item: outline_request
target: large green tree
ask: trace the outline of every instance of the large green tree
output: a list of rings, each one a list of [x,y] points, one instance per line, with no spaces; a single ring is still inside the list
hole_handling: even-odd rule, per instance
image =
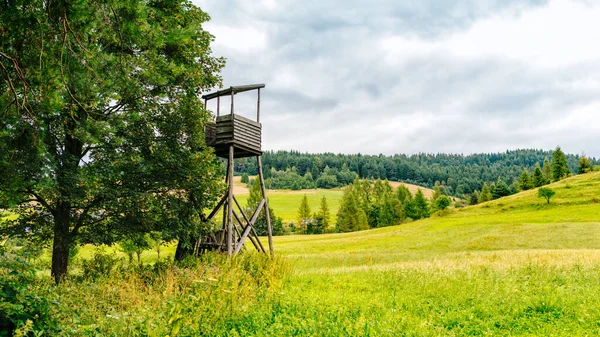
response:
[[[57,282],[67,274],[69,249],[77,242],[112,243],[121,236],[156,230],[170,233],[171,237],[188,237],[198,222],[198,213],[213,204],[219,191],[218,166],[204,141],[203,129],[209,115],[199,98],[200,93],[219,85],[224,59],[212,56],[210,45],[213,38],[202,26],[210,17],[189,1],[32,1],[2,1],[0,16],[0,208],[8,208],[19,213],[19,220],[1,228],[1,234],[16,235],[31,234],[39,240],[52,242],[51,272]]]
[[[548,183],[548,181],[543,173],[539,163],[536,163],[536,164],[533,176],[533,183],[534,187],[539,187],[544,185]]]
[[[551,163],[552,171],[552,176],[553,180],[557,181],[563,178],[568,175],[570,171],[567,162],[566,156],[558,145],[552,155],[552,165]]]
[[[310,207],[308,203],[308,199],[306,194],[304,194],[304,195],[299,206],[298,213],[298,224],[302,230],[306,231],[308,222],[312,220]]]
[[[530,189],[534,187],[534,185],[528,171],[527,170],[523,170],[518,183],[518,186],[521,191],[525,191]]]

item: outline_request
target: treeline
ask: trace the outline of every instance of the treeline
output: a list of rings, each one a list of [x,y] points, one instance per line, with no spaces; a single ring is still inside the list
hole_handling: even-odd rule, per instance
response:
[[[429,217],[433,212],[442,211],[449,207],[452,201],[446,194],[446,190],[440,185],[435,186],[433,197],[429,200],[424,195],[421,188],[413,195],[405,185],[401,185],[394,189],[388,181],[378,180],[374,181],[357,179],[351,185],[346,187],[343,196],[337,216],[335,231],[340,232],[349,232],[359,230],[397,225],[409,218],[415,220]]]
[[[433,187],[434,191],[431,199],[426,199],[420,188],[414,196],[404,184],[395,189],[391,186],[390,181],[361,179],[356,177],[352,184],[345,188],[342,200],[337,215],[337,221],[333,227],[328,227],[328,216],[323,216],[329,213],[325,199],[322,200],[321,210],[312,216],[305,196],[299,208],[298,232],[310,234],[318,234],[326,231],[333,232],[348,232],[373,228],[397,225],[408,219],[416,220],[429,217],[432,213],[445,211],[453,202],[448,193],[449,187],[443,183],[435,182]],[[454,207],[463,207],[468,204],[474,205],[514,194],[518,192],[540,187],[569,176],[573,173],[569,167],[567,157],[559,146],[551,154],[552,162],[545,158],[542,166],[539,162],[535,164],[532,172],[526,169],[521,172],[519,178],[508,184],[501,178],[490,184],[486,182],[463,200],[454,201]],[[594,170],[593,160],[585,157],[579,157],[576,173],[581,174]],[[549,201],[554,192],[548,189],[542,189],[538,196],[543,196]]]
[[[310,210],[306,194],[299,205],[297,222],[289,224],[289,231],[298,234],[315,234],[339,232],[348,232],[373,228],[397,225],[408,219],[416,220],[429,217],[433,212],[445,210],[452,202],[451,198],[447,196],[444,187],[436,184],[432,199],[427,199],[420,189],[413,195],[406,186],[402,184],[395,190],[388,181],[376,180],[360,180],[357,176],[351,185],[345,188],[341,203],[337,213],[337,222],[330,226],[330,214],[327,199],[323,197],[318,211],[314,213]]]
[[[545,159],[552,160],[552,151],[525,149],[497,153],[464,155],[456,154],[427,154],[403,155],[399,154],[391,156],[379,155],[353,155],[326,153],[320,154],[301,153],[296,151],[266,151],[262,157],[263,168],[268,185],[272,188],[281,188],[300,189],[316,187],[336,187],[350,184],[355,175],[362,179],[401,181],[431,188],[438,182],[446,187],[448,194],[462,198],[482,188],[484,183],[491,184],[501,180],[509,184],[519,179],[524,169],[532,171],[537,163],[543,163]],[[255,160],[237,160],[235,169],[238,174],[257,175],[257,168]],[[567,166],[571,172],[577,172],[580,155],[566,155]],[[598,160],[589,158],[591,165],[598,165]]]
[[[299,174],[297,168],[293,166],[284,170],[277,170],[272,167],[267,171],[264,172],[265,178],[265,186],[269,189],[286,189],[297,190],[318,188],[327,189],[345,186],[351,184],[358,175],[354,172],[350,171],[347,165],[342,165],[341,169],[326,167],[317,175],[313,175],[311,171],[306,171],[303,175]],[[244,172],[242,175],[242,183],[249,183],[248,173]]]
[[[551,154],[552,161],[545,158],[543,162],[543,167],[538,161],[532,170],[524,169],[521,173],[518,180],[513,180],[512,184],[508,184],[499,177],[496,183],[487,184],[485,182],[480,190],[475,190],[472,194],[465,196],[469,204],[473,205],[513,194],[546,185],[552,182],[560,180],[571,175],[572,173],[583,174],[594,170],[594,161],[586,157],[579,157],[576,170],[572,172],[568,162],[568,157],[559,146]]]

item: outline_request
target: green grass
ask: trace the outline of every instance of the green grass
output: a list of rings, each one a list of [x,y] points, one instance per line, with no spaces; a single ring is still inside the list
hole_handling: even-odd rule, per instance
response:
[[[333,189],[329,190],[321,189],[314,190],[292,191],[286,191],[280,190],[267,192],[269,204],[272,208],[277,216],[282,218],[285,223],[293,222],[297,222],[298,210],[302,198],[306,194],[312,213],[319,211],[321,198],[326,197],[331,215],[330,223],[334,223],[337,219],[337,212],[344,192],[340,189]],[[245,205],[249,195],[240,195],[236,197],[241,204]]]
[[[277,251],[294,261],[295,272],[291,277],[281,301],[300,317],[307,317],[300,334],[336,334],[384,336],[407,335],[438,336],[491,335],[565,336],[600,334],[600,244],[600,173],[595,173],[568,179],[549,186],[557,192],[550,205],[537,198],[537,189],[472,207],[452,211],[448,214],[399,226],[345,234],[279,237],[275,241]]]
[[[82,318],[105,335],[149,333],[148,326],[170,321],[168,313],[175,309],[188,314],[190,327],[185,333],[218,336],[555,336],[600,336],[600,185],[600,172],[570,178],[548,186],[557,192],[549,205],[533,190],[480,205],[453,210],[431,218],[397,226],[352,233],[275,237],[276,254],[293,265],[280,284],[263,284],[260,277],[249,283],[240,279],[237,287],[234,275],[254,275],[259,269],[244,263],[229,274],[227,265],[209,263],[205,268],[227,280],[223,287],[212,290],[202,271],[187,274],[174,268],[168,282],[185,284],[179,288],[163,285],[133,294],[139,280],[106,281],[111,286],[93,285],[94,305],[79,306],[68,314]],[[63,303],[77,303],[76,299],[65,290]],[[105,318],[104,313],[126,318],[117,321]],[[232,299],[232,293],[243,297],[239,303]],[[289,206],[293,219],[296,207]],[[211,324],[197,325],[205,319]]]

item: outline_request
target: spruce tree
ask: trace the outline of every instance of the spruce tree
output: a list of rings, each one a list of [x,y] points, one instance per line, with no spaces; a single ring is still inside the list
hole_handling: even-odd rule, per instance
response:
[[[356,199],[356,195],[352,186],[349,186],[344,189],[344,193],[342,199],[339,210],[338,209],[336,228],[341,232],[350,232],[355,231],[359,229],[359,222],[366,221],[366,215],[363,210],[361,216],[364,215],[364,219],[359,219],[359,213],[360,207],[359,203]]]
[[[578,174],[582,174],[590,172],[593,168],[593,165],[590,159],[586,157],[582,157],[579,159],[578,166]]]
[[[544,160],[543,166],[542,168],[542,172],[546,180],[546,183],[548,183],[552,180],[553,176],[552,171],[552,167],[550,162],[548,158],[546,157]]]
[[[396,193],[398,199],[402,204],[406,204],[407,200],[411,197],[411,194],[408,188],[403,184],[402,184],[398,186]]]
[[[500,178],[499,178],[492,193],[492,199],[496,199],[507,196],[511,194],[510,191],[509,186]]]
[[[565,177],[569,173],[569,169],[567,163],[566,156],[558,145],[552,155],[552,177],[554,181],[558,181]]]
[[[305,193],[301,201],[298,211],[298,224],[299,226],[302,230],[306,231],[307,227],[307,225],[311,220],[311,211],[306,194]]]
[[[488,201],[492,200],[492,195],[489,187],[486,182],[485,182],[479,195],[479,203],[487,202]]]
[[[533,183],[529,174],[526,169],[524,170],[521,175],[518,184],[520,190],[525,191],[530,189],[533,188]]]
[[[322,218],[322,222],[325,229],[328,227],[330,223],[330,211],[328,205],[327,200],[325,196],[323,196],[321,200],[320,207],[318,215]]]
[[[430,211],[429,204],[423,193],[421,189],[418,189],[418,190],[412,202],[414,206],[415,210],[416,219],[427,218],[430,216]]]
[[[544,185],[548,183],[548,182],[542,171],[541,167],[540,167],[539,163],[536,163],[536,164],[533,176],[533,183],[534,187],[539,187]]]
[[[476,190],[470,195],[469,200],[469,205],[477,205],[479,202],[479,196],[480,194],[478,190]]]

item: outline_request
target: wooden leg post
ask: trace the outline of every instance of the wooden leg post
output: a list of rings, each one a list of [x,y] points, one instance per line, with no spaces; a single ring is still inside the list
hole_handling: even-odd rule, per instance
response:
[[[261,188],[264,201],[264,208],[266,217],[268,236],[269,249],[272,254],[274,250],[273,245],[272,232],[272,228],[269,209],[267,199],[265,185],[262,168],[261,157],[257,156],[258,171]]]
[[[228,205],[227,212],[228,210],[227,219],[227,253],[230,257],[233,252],[233,206],[233,185],[234,153],[234,147],[230,145],[229,152],[228,175],[228,182],[229,186],[228,195],[228,199],[227,203]]]

